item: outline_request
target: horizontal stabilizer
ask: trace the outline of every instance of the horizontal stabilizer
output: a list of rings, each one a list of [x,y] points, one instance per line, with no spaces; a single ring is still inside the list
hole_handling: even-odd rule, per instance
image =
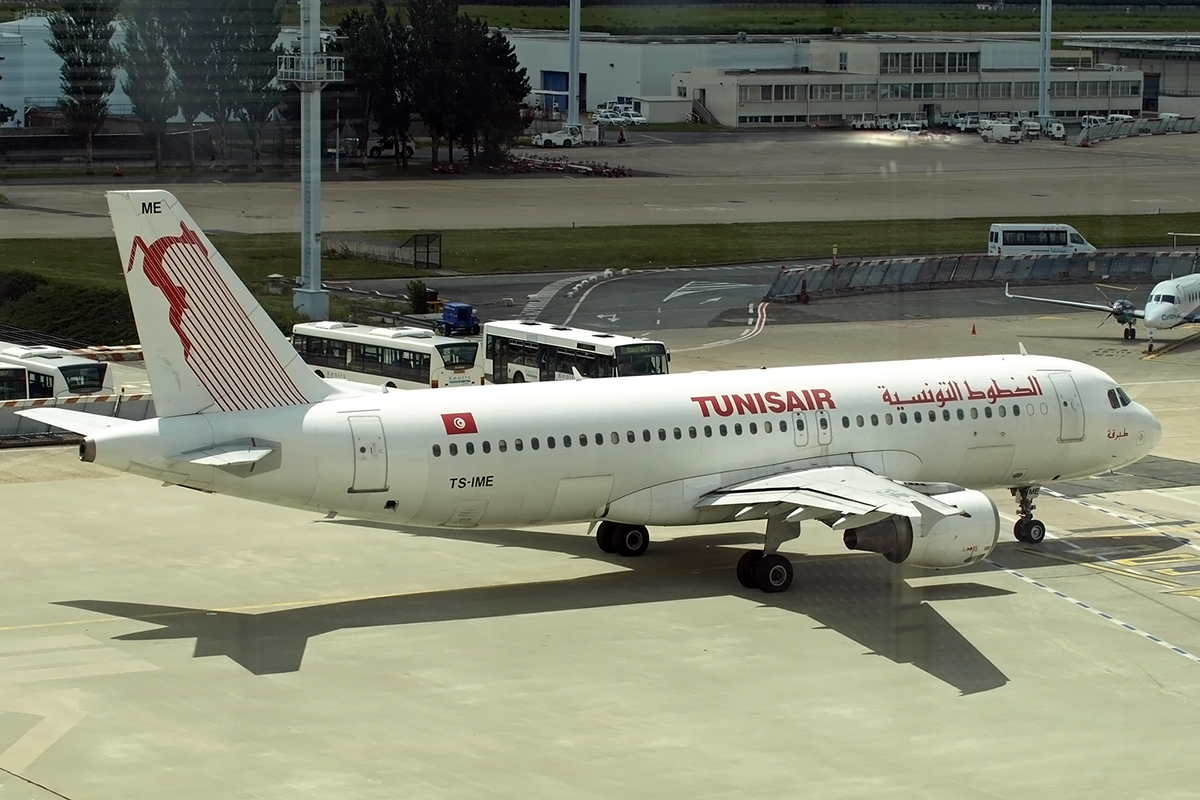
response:
[[[196,465],[216,467],[237,475],[247,475],[253,472],[263,472],[276,468],[277,464],[265,464],[260,468],[258,464],[269,456],[280,453],[279,443],[258,439],[248,438],[223,443],[206,448],[187,452],[173,457],[171,461],[191,463]],[[277,458],[272,461],[278,462]]]
[[[35,408],[16,412],[16,415],[25,417],[82,435],[88,435],[94,432],[119,425],[127,424],[132,421],[126,419],[57,408]]]

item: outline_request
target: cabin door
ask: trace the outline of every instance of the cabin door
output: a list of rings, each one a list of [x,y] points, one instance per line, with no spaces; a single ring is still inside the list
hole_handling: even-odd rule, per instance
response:
[[[348,416],[353,442],[354,470],[352,484],[348,491],[352,493],[377,492],[387,491],[387,457],[383,427],[380,418],[376,416]]]
[[[1048,374],[1057,396],[1059,409],[1061,417],[1061,427],[1059,440],[1065,442],[1083,440],[1085,433],[1085,419],[1078,391],[1071,374],[1067,372],[1056,372]]]

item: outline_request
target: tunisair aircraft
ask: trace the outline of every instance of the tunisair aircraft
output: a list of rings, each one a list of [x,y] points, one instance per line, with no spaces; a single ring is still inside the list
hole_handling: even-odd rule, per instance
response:
[[[26,415],[86,435],[79,449],[82,460],[197,490],[388,523],[456,528],[591,522],[601,550],[632,558],[647,552],[648,527],[765,520],[764,548],[742,554],[735,572],[743,585],[774,593],[788,589],[794,570],[778,547],[799,535],[803,521],[820,521],[840,535],[848,549],[880,553],[890,561],[937,569],[967,566],[985,558],[998,541],[998,508],[981,490],[1008,486],[1018,503],[1017,539],[1037,544],[1046,529],[1032,514],[1040,484],[1117,469],[1146,455],[1161,437],[1159,422],[1102,371],[1074,361],[1025,354],[633,377],[600,383],[586,380],[365,394],[341,394],[306,366],[177,200],[164,190],[109,192],[108,201],[159,417],[135,422],[58,409],[29,410]]]

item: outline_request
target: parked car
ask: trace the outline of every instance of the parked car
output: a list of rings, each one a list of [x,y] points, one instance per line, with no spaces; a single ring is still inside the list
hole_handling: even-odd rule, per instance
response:
[[[609,109],[602,109],[595,112],[591,115],[592,122],[602,125],[618,125],[623,124],[622,120],[622,116],[618,113]]]
[[[918,136],[922,131],[922,126],[916,122],[904,122],[890,132],[894,135],[898,134],[910,136]]]
[[[626,111],[621,114],[621,118],[622,124],[631,125],[641,125],[648,124],[648,119],[639,113],[631,111]]]
[[[1026,139],[1040,139],[1042,128],[1039,122],[1030,118],[1022,118],[1019,124]]]
[[[395,155],[396,140],[392,138],[379,138],[369,149],[368,153],[370,157],[377,158],[387,155]],[[414,149],[411,143],[406,140],[404,146],[404,156],[411,158],[414,153]]]

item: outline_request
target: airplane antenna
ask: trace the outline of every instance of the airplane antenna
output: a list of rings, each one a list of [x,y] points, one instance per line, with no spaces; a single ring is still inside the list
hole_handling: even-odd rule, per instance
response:
[[[1020,356],[1027,356],[1028,352],[1025,347],[1023,343],[1019,341],[1018,343]]]

